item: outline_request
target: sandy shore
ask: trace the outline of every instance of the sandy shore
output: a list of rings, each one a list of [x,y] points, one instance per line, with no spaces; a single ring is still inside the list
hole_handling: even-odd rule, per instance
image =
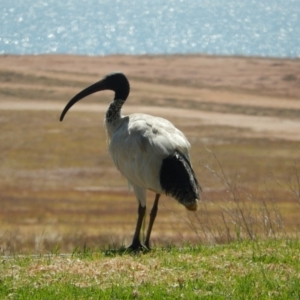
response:
[[[0,96],[0,110],[55,110],[60,111],[71,95],[78,92],[82,88],[94,82],[106,74],[116,70],[121,70],[129,77],[131,84],[131,94],[125,108],[125,113],[141,112],[168,117],[183,117],[201,124],[206,124],[226,126],[249,129],[253,134],[247,136],[264,137],[292,140],[300,140],[300,60],[251,58],[243,57],[221,57],[193,55],[187,56],[118,56],[96,57],[39,55],[41,56],[0,56],[1,69]],[[87,101],[73,108],[75,110],[92,111],[97,110],[102,111],[106,109],[108,101],[104,104],[100,103],[91,103]]]
[[[161,117],[169,116],[174,117],[182,117],[182,115],[188,116],[189,119],[202,124],[226,126],[249,129],[253,131],[252,136],[261,137],[276,138],[286,140],[291,140],[300,141],[300,120],[291,120],[282,118],[255,116],[249,116],[225,113],[227,114],[209,112],[205,112],[186,109],[174,108],[163,108],[156,106],[128,106],[126,110],[127,114],[136,113],[143,113],[160,116]],[[42,104],[28,101],[29,102],[0,102],[0,110],[50,110],[61,111],[63,105],[55,103]],[[94,111],[105,112],[107,108],[107,105],[95,104],[84,104],[74,107],[73,110],[78,111],[92,112]]]

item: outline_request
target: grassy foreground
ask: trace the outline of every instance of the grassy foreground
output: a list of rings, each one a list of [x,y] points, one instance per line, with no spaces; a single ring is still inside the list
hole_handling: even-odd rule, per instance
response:
[[[299,240],[286,239],[282,240],[270,240],[236,242],[225,245],[201,246],[178,248],[157,248],[149,253],[134,255],[101,251],[93,252],[87,249],[76,251],[70,256],[53,255],[49,256],[21,256],[2,258],[0,269],[0,299],[201,299],[300,299],[299,263],[300,245]]]

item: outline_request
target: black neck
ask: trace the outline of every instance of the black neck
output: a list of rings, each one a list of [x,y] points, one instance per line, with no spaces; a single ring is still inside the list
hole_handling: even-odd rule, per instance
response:
[[[117,100],[115,99],[109,106],[109,107],[106,113],[106,122],[109,123],[113,123],[119,119],[121,118],[121,110],[123,105],[125,101],[126,100]]]

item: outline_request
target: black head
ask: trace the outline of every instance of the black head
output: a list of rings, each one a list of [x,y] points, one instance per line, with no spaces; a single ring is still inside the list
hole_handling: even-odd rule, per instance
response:
[[[65,115],[70,108],[77,102],[87,96],[99,91],[106,90],[111,90],[115,92],[114,100],[121,100],[125,101],[129,95],[130,89],[129,81],[123,73],[116,72],[109,74],[101,80],[88,87],[80,92],[71,99],[64,109],[59,120],[62,121]]]
[[[115,96],[114,99],[117,100],[126,100],[128,96],[130,91],[130,87],[129,82],[126,76],[122,73],[116,72],[118,73],[112,73],[107,75],[102,81],[104,81],[106,86],[106,90],[111,90],[115,92]]]

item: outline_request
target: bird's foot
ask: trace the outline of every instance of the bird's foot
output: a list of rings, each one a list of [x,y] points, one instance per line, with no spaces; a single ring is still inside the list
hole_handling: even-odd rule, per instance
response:
[[[151,249],[150,246],[149,241],[145,241],[144,246],[144,248],[148,251],[152,250]]]
[[[146,252],[150,250],[147,246],[143,245],[138,241],[133,241],[133,243],[128,247],[125,249],[129,252]]]

